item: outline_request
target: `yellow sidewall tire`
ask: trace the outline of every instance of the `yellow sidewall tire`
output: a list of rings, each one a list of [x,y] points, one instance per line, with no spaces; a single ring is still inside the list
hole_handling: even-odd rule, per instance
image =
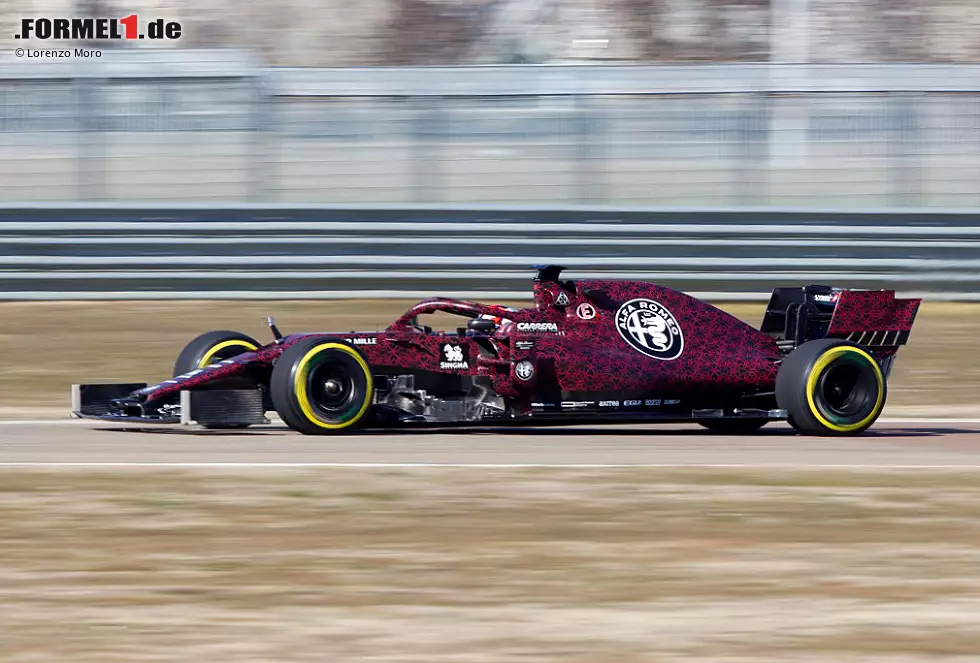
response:
[[[258,350],[258,346],[248,341],[240,339],[234,339],[232,340],[224,341],[215,345],[206,352],[199,362],[198,368],[203,368],[213,363],[216,356],[226,354],[222,351],[232,348],[239,350],[233,354],[241,354],[245,352]]]
[[[201,334],[186,345],[175,362],[173,375],[178,376],[204,368],[210,365],[246,352],[258,350],[260,345],[255,339],[239,332],[227,330],[219,330]],[[250,389],[259,386],[247,376],[221,381],[220,388],[239,389]],[[248,425],[215,425],[205,425],[206,428],[225,429],[243,428]]]
[[[887,397],[887,386],[883,372],[877,360],[865,349],[852,343],[838,339],[819,339],[802,344],[783,360],[776,378],[776,398],[778,407],[787,411],[790,422],[797,431],[804,434],[826,436],[858,434],[870,427],[880,415]],[[821,378],[830,367],[844,358],[860,370],[855,379],[862,382],[867,395],[860,409],[849,416],[841,414],[837,417],[820,392]]]
[[[885,395],[885,379],[878,362],[868,353],[861,348],[849,346],[838,346],[829,350],[820,356],[814,364],[807,381],[806,390],[807,402],[812,414],[823,426],[836,433],[848,433],[864,429],[876,420],[883,408]],[[818,397],[816,392],[820,377],[825,369],[836,359],[846,356],[852,354],[862,358],[874,371],[877,388],[875,405],[869,414],[857,422],[846,424],[841,424],[830,421],[823,413],[818,405]]]
[[[362,355],[347,343],[327,338],[314,338],[301,341],[286,350],[276,363],[270,383],[270,392],[278,414],[288,426],[305,434],[326,434],[339,433],[356,427],[364,423],[370,410],[374,394],[373,376],[369,365]],[[309,389],[310,373],[327,362],[342,364],[350,371],[351,406],[331,418],[318,407]]]
[[[331,423],[324,421],[315,414],[314,407],[307,392],[307,381],[312,360],[326,350],[334,350],[347,354],[353,358],[360,367],[367,382],[367,393],[373,393],[373,379],[367,364],[361,356],[352,348],[344,343],[332,342],[319,344],[305,354],[295,369],[293,385],[296,394],[296,398],[301,410],[310,423],[329,430],[338,430],[356,425],[366,413],[371,403],[371,399],[365,397],[361,406],[352,417],[340,423]]]
[[[204,333],[191,340],[182,350],[175,361],[173,372],[174,376],[182,375],[245,352],[259,350],[260,344],[254,338],[239,332],[228,330],[217,330]]]

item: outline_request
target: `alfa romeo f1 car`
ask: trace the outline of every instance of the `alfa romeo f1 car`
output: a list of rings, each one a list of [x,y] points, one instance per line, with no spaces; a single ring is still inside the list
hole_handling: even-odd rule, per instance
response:
[[[921,300],[896,298],[893,291],[848,290],[816,285],[774,289],[759,330],[701,300],[660,285],[620,280],[561,280],[561,266],[540,266],[533,284],[534,307],[522,309],[443,298],[421,301],[380,332],[281,334],[270,317],[274,341],[264,345],[241,332],[211,331],[192,340],[177,357],[173,377],[157,384],[77,385],[72,396],[75,416],[127,422],[196,423],[212,428],[235,428],[265,421],[265,413],[274,410],[286,425],[304,434],[334,434],[360,427],[463,425],[476,426],[643,422],[695,422],[720,433],[749,433],[774,420],[786,420],[800,433],[815,435],[855,435],[875,423],[886,401],[886,381],[898,348],[906,343]],[[455,332],[438,332],[423,324],[424,316],[441,311],[466,320]]]

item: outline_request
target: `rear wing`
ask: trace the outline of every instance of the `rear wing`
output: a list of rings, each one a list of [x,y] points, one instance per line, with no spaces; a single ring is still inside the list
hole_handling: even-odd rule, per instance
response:
[[[919,307],[922,299],[897,299],[893,291],[842,291],[827,332],[827,337],[842,338],[864,346],[888,346],[897,347],[907,343]]]
[[[841,338],[867,347],[894,348],[906,344],[922,299],[898,299],[892,290],[848,290],[815,285],[801,287],[774,289],[760,330],[771,335],[783,344],[796,346],[810,340],[821,338]]]

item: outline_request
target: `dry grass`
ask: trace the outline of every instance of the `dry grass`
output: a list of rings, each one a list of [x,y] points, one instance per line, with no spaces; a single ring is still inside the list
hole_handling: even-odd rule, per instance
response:
[[[0,482],[0,662],[263,661],[754,661],[937,661],[980,653],[980,575],[980,473],[864,473],[800,471],[777,475],[742,471],[625,469],[601,471],[432,469],[405,471],[360,470],[272,471],[253,473],[7,471]]]
[[[0,303],[0,343],[11,349],[0,367],[0,408],[28,405],[48,406],[64,410],[68,408],[68,385],[74,382],[158,380],[168,376],[174,359],[187,340],[208,329],[238,329],[264,340],[269,337],[262,318],[272,312],[285,332],[383,328],[412,303],[401,301],[346,301],[342,302],[121,302],[99,303]],[[980,401],[980,366],[977,337],[980,326],[980,304],[926,304],[922,308],[910,345],[901,352],[890,386],[890,404],[904,406],[935,405],[968,407]],[[736,304],[723,307],[756,325],[762,317],[763,305]]]

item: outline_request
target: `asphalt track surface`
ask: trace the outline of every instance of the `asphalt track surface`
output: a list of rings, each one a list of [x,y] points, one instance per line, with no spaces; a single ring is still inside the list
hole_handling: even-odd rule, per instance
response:
[[[631,425],[598,427],[512,428],[477,431],[444,430],[365,432],[329,437],[304,437],[276,423],[243,431],[226,432],[168,426],[129,428],[116,424],[85,421],[0,421],[0,466],[103,467],[157,465],[168,467],[334,466],[367,467],[468,466],[505,467],[715,466],[906,467],[980,467],[980,419],[932,419],[928,420],[883,420],[863,436],[848,438],[821,438],[798,436],[785,424],[774,424],[751,436],[708,435],[698,426]]]

